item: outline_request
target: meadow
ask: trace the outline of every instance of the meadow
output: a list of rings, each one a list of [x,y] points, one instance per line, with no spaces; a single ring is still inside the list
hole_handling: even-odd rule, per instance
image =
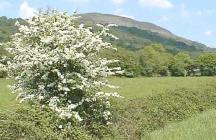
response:
[[[147,97],[154,97],[162,94],[169,90],[174,91],[177,89],[185,89],[196,90],[196,91],[210,87],[212,84],[216,83],[216,77],[169,77],[141,78],[119,78],[113,77],[109,80],[115,85],[121,86],[118,91],[124,98],[123,100],[128,102],[123,103],[132,107],[127,110],[122,110],[125,112],[133,110],[139,103],[131,106],[129,102],[131,100],[141,100]],[[216,139],[215,130],[216,130],[216,126],[214,122],[216,121],[216,110],[213,108],[209,109],[208,105],[200,104],[204,109],[202,113],[198,112],[192,110],[191,116],[183,120],[179,119],[181,121],[171,121],[171,123],[166,122],[164,127],[160,129],[155,130],[147,133],[144,137],[137,138],[135,139],[164,140],[183,140],[181,139],[190,140],[212,140]],[[20,105],[15,99],[16,95],[11,93],[7,86],[7,85],[12,83],[12,80],[0,79],[0,110],[12,110]],[[136,112],[133,114],[139,114],[136,116],[142,117],[142,112]],[[163,95],[161,99],[165,99],[170,98]],[[178,102],[178,98],[173,98],[173,100]],[[187,106],[194,106],[194,104],[190,104]],[[174,108],[178,108],[179,106],[175,105]],[[166,105],[166,100],[162,101]],[[160,102],[160,98],[157,99],[159,103]],[[132,128],[125,127],[129,130]],[[157,109],[157,105],[153,104]],[[138,118],[133,118],[134,121]],[[167,106],[171,109],[173,107]],[[127,139],[133,139],[132,137]]]
[[[9,88],[8,86],[13,83],[12,82],[11,80],[1,79],[0,80],[0,108],[1,110],[6,109],[10,109],[15,108],[18,102],[16,100],[16,95],[11,93]]]
[[[161,93],[167,90],[174,90],[180,88],[200,89],[207,87],[212,83],[216,82],[216,78],[214,77],[155,77],[145,78],[141,77],[137,78],[117,78],[115,77],[110,79],[110,81],[115,85],[120,87],[117,90],[123,97],[131,99],[137,98],[154,95],[160,93]]]

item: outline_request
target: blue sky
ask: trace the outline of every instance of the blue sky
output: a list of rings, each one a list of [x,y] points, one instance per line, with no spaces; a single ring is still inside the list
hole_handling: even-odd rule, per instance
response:
[[[18,17],[27,18],[32,16],[37,9],[55,8],[62,11],[66,11],[72,13],[76,9],[78,9],[78,13],[85,13],[94,12],[107,13],[119,15],[129,17],[140,21],[144,21],[154,23],[165,28],[178,35],[195,41],[198,41],[212,47],[216,47],[216,0],[156,0],[0,0],[0,16],[14,17]]]

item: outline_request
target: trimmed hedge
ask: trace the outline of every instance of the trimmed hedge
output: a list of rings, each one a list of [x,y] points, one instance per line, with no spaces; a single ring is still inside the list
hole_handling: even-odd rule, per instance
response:
[[[162,128],[169,123],[183,120],[197,113],[216,107],[216,94],[215,89],[211,88],[212,89],[200,90],[180,89],[169,91],[165,93],[154,96],[143,98],[145,99],[137,99],[126,101],[121,102],[123,103],[118,103],[115,116],[115,125],[114,129],[118,131],[118,133],[126,139],[139,139],[146,134],[155,130]]]
[[[71,140],[89,140],[93,139],[91,135],[81,126],[77,123],[75,121],[72,125],[71,123],[71,128],[64,128],[60,129],[59,126],[64,123],[51,111],[47,110],[42,110],[38,108],[31,108],[23,107],[16,110],[18,111],[12,112],[4,112],[0,113],[0,138],[6,140],[26,139],[37,140],[64,140],[62,139]]]

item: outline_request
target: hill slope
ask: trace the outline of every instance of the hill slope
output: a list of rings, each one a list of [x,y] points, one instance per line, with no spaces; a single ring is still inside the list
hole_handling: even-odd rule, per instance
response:
[[[19,18],[11,19],[13,18],[9,18],[2,16],[4,17],[0,17],[0,42],[7,41],[9,40],[10,36],[18,31],[16,27],[15,26],[15,22],[18,21],[22,24],[24,24],[24,20],[23,20]]]
[[[92,13],[89,13],[85,14],[81,14],[80,16],[82,17],[82,21],[89,24],[97,24],[95,23],[108,24],[113,23],[118,25],[119,27],[116,28],[112,30],[113,34],[120,38],[119,39],[118,41],[112,43],[116,44],[121,47],[128,48],[131,50],[135,50],[143,47],[152,43],[158,43],[163,45],[170,51],[175,53],[181,51],[186,51],[192,53],[207,51],[211,51],[214,49],[209,48],[205,45],[197,42],[186,39],[175,35],[169,31],[163,28],[153,24],[152,23],[144,22],[137,21],[129,18],[113,15],[108,14]]]
[[[153,43],[156,43],[164,45],[167,50],[172,53],[175,54],[179,52],[184,51],[188,52],[193,55],[206,51],[210,51],[215,50],[210,48],[209,48],[203,44],[186,39],[179,37],[175,35],[169,31],[163,28],[148,22],[142,22],[127,18],[114,15],[106,14],[93,13],[90,13],[86,14],[81,14],[81,21],[86,23],[87,24],[93,25],[97,23],[106,24],[113,23],[119,25],[119,27],[112,28],[110,31],[120,39],[116,41],[114,40],[110,40],[114,45],[125,48],[129,50],[138,50]],[[22,19],[12,19],[4,17],[0,17],[0,42],[4,41],[8,41],[10,37],[13,33],[17,32],[17,29],[14,25],[17,20],[19,20],[22,24],[25,23]]]

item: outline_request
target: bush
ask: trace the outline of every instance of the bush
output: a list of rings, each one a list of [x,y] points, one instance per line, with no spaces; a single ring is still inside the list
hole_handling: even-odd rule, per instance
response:
[[[106,127],[102,125],[94,124],[94,126],[86,128],[75,120],[71,120],[69,121],[73,123],[67,125],[67,127],[66,127],[62,125],[66,123],[64,119],[60,119],[54,112],[48,109],[39,109],[41,108],[35,106],[35,107],[31,108],[27,107],[23,107],[18,109],[14,112],[1,112],[0,115],[0,138],[6,140],[24,139],[41,140],[61,140],[65,139],[72,140],[85,140],[98,139],[103,137],[100,135],[106,136],[107,134],[108,127]]]
[[[178,90],[167,91],[167,93],[161,94],[155,96],[147,97],[143,99],[136,99],[128,101],[124,100],[121,104],[119,103],[117,104],[117,108],[115,116],[116,129],[118,129],[120,134],[128,139],[139,139],[147,133],[163,127],[168,123],[173,122],[180,121],[193,115],[194,114],[216,107],[216,97],[215,90],[211,89],[205,90],[197,90],[197,91],[186,89],[176,89]]]
[[[0,78],[4,78],[7,77],[7,72],[3,70],[0,69]]]
[[[103,87],[114,87],[108,82],[107,77],[116,74],[122,74],[121,68],[117,67],[109,67],[108,65],[119,61],[117,60],[109,60],[98,55],[101,50],[113,48],[111,44],[104,41],[103,37],[107,36],[115,38],[113,35],[108,33],[109,27],[114,26],[115,25],[107,25],[105,26],[98,24],[99,31],[93,32],[91,28],[87,28],[82,24],[78,24],[78,17],[57,11],[41,11],[34,17],[26,21],[28,25],[20,25],[18,21],[16,24],[18,26],[19,32],[13,36],[10,42],[6,43],[9,51],[14,57],[7,62],[8,77],[16,79],[13,86],[11,86],[14,91],[19,94],[19,98],[21,102],[26,101],[30,101],[50,108],[59,115],[60,118],[66,118],[64,119],[75,118],[82,123],[88,125],[94,123],[102,124],[106,126],[109,122],[112,116],[109,110],[110,106],[109,97],[120,96],[116,93],[106,93],[102,92]]]
[[[0,60],[0,78],[5,78],[7,75],[7,73],[6,68],[5,70],[3,63],[2,65]],[[1,57],[0,59],[1,61]]]
[[[22,107],[17,110],[14,113],[10,112],[5,112],[0,114],[0,137],[3,139],[38,139],[42,140],[57,139],[61,140],[62,139],[85,140],[91,139],[90,135],[79,125],[75,122],[71,124],[71,128],[61,128],[61,124],[63,124],[62,120],[56,115],[51,111],[47,110],[42,110],[36,107],[35,107],[31,109],[26,107]]]

